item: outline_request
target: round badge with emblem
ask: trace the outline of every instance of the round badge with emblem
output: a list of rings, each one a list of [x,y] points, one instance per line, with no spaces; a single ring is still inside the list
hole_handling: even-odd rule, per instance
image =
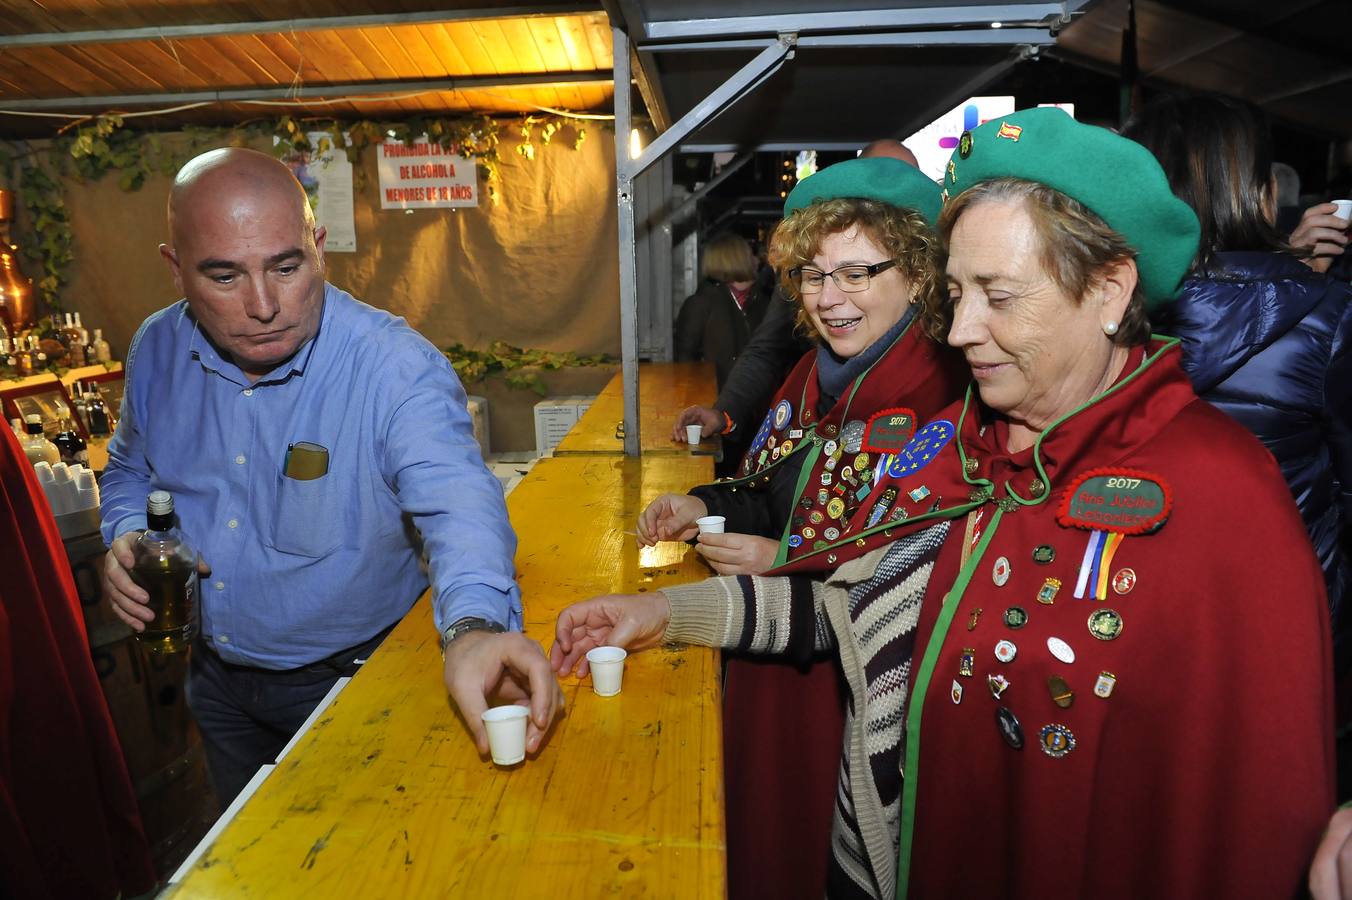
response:
[[[1041,729],[1039,737],[1043,751],[1048,755],[1054,758],[1060,758],[1065,756],[1075,748],[1076,740],[1072,732],[1065,726],[1058,724],[1049,724]]]
[[[816,530],[810,526],[805,526],[802,530],[802,536],[806,539],[810,540],[816,537]]]
[[[996,712],[996,723],[1002,737],[1008,745],[1017,750],[1021,750],[1024,745],[1024,735],[1020,722],[1012,711],[1004,707],[999,707]]]
[[[834,455],[839,446],[835,440],[827,440],[823,446],[823,455],[828,456],[828,457]]]
[[[845,501],[840,497],[835,497],[830,499],[826,507],[826,512],[827,516],[833,519],[838,519],[842,517],[845,511]]]
[[[788,425],[792,415],[792,407],[787,399],[782,399],[776,406],[774,410],[773,424],[774,430],[782,430]]]
[[[1121,615],[1114,610],[1106,608],[1097,610],[1091,614],[1088,620],[1088,625],[1090,633],[1099,640],[1108,641],[1116,639],[1121,633],[1123,628],[1123,621]]]
[[[1134,588],[1137,578],[1136,574],[1132,568],[1127,567],[1119,570],[1114,576],[1112,580],[1112,586],[1115,592],[1120,595],[1124,595],[1130,592]]]
[[[1040,565],[1047,565],[1052,563],[1055,559],[1056,554],[1054,549],[1051,545],[1043,544],[1036,547],[1032,554],[1034,562]]]
[[[996,644],[994,652],[996,659],[1002,663],[1009,663],[1013,661],[1017,654],[1017,648],[1015,644],[1008,640],[1001,640]]]
[[[780,446],[782,455],[786,456],[790,454],[794,446],[793,441],[785,439]]]
[[[1009,628],[1015,630],[1023,628],[1028,623],[1028,616],[1026,611],[1022,607],[1016,606],[1011,606],[1004,611],[1003,618],[1004,624]]]
[[[870,461],[870,455],[862,452],[857,454],[854,460],[854,468],[858,471],[862,472],[867,469]]]
[[[802,545],[803,541],[803,537],[797,534],[789,535],[787,542],[789,547],[796,548]]]
[[[840,535],[839,529],[832,527],[828,527],[823,532],[823,537],[829,541],[834,541],[838,539]]]
[[[1001,556],[995,562],[992,572],[993,582],[998,586],[1003,586],[1008,582],[1012,572],[1012,567],[1007,557]]]
[[[814,509],[809,515],[809,521],[815,525],[819,525],[823,523],[825,519],[824,514],[819,510]]]

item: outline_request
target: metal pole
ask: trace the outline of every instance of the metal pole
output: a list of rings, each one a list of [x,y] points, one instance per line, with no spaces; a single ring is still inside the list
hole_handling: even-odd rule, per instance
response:
[[[623,394],[624,398],[624,451],[627,456],[639,456],[641,452],[639,417],[638,333],[634,198],[635,168],[629,158],[629,135],[632,127],[630,49],[627,33],[617,27],[612,27],[615,129],[615,155],[617,187],[620,309]]]

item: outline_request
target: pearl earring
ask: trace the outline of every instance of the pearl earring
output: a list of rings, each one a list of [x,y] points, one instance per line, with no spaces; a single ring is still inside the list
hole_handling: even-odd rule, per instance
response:
[[[1119,331],[1119,326],[1117,322],[1110,319],[1108,322],[1104,323],[1102,327],[1105,334],[1109,336],[1115,335]]]

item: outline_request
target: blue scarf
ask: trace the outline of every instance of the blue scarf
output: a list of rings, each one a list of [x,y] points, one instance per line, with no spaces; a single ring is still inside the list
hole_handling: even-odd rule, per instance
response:
[[[818,416],[825,415],[836,403],[851,383],[883,356],[914,317],[918,307],[911,303],[901,318],[881,337],[859,354],[849,358],[842,358],[833,353],[824,341],[817,348],[817,377],[819,389]]]

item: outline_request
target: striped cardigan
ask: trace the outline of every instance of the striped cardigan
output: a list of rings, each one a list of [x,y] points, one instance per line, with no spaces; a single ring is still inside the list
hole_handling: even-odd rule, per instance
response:
[[[950,526],[946,520],[849,562],[821,582],[803,577],[738,576],[709,579],[701,583],[663,588],[673,611],[665,639],[752,652],[806,659],[815,651],[836,648],[850,689],[833,828],[828,895],[835,900],[891,898],[895,892],[905,713],[917,621],[929,578]]]

